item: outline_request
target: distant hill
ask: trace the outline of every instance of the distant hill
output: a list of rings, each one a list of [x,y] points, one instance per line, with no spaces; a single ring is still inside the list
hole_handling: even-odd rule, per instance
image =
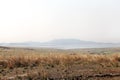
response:
[[[86,41],[75,39],[57,39],[55,40],[54,40],[46,42],[30,42],[16,43],[0,43],[0,46],[5,46],[20,47],[37,47],[52,48],[58,48],[67,49],[82,48],[98,48],[113,47],[120,47],[120,44],[114,43],[106,43],[98,42]]]

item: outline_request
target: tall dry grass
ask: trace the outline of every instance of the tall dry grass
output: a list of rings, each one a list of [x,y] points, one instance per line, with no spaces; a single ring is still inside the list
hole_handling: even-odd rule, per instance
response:
[[[104,65],[104,66],[108,64],[109,62],[111,65],[112,66],[119,66],[118,64],[120,61],[120,54],[112,54],[106,55],[90,54],[55,54],[41,55],[37,55],[31,54],[33,55],[18,55],[20,56],[16,55],[18,56],[14,55],[5,57],[6,56],[0,56],[0,67],[7,68],[22,67],[26,67],[31,66],[31,67],[43,65],[51,65],[49,66],[53,67],[57,65],[65,65],[63,66],[74,64],[81,64],[87,62],[88,64],[91,63],[101,64],[102,62]]]

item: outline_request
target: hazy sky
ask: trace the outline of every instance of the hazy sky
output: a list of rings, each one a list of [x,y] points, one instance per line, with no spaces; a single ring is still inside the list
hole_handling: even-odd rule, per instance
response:
[[[46,41],[54,39],[69,38],[73,38],[78,39],[91,41],[106,42],[120,42],[120,0],[0,0],[0,42],[15,42],[34,41]]]

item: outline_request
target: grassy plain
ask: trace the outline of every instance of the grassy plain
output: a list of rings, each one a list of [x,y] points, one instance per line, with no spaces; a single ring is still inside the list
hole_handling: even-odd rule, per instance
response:
[[[81,49],[72,49],[67,50],[55,49],[46,49],[42,48],[38,49],[32,48],[16,48],[4,47],[0,47],[0,80],[119,80],[120,78],[120,48],[107,48]]]

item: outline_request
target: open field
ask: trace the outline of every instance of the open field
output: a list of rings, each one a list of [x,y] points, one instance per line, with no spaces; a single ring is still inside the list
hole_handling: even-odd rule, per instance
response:
[[[14,48],[4,47],[0,47],[0,80],[119,80],[120,78],[120,48],[107,48],[99,49],[101,48],[93,49],[79,49],[69,50],[51,49],[41,49],[21,48]]]

